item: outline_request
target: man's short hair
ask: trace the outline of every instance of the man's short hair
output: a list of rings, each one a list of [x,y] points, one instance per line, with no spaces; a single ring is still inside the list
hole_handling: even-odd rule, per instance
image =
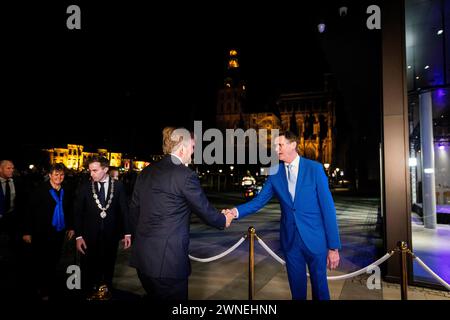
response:
[[[163,139],[163,144],[162,146],[163,150],[163,154],[168,154],[173,152],[178,149],[181,144],[184,143],[190,142],[189,140],[194,138],[193,133],[184,128],[166,127],[162,131]]]
[[[48,171],[50,174],[56,171],[56,172],[63,171],[61,172],[65,173],[66,168],[64,164],[62,163],[53,163],[55,164],[51,164]]]
[[[90,164],[95,162],[99,162],[101,167],[104,168],[109,168],[109,160],[104,157],[98,156],[94,156],[90,158],[89,159],[87,162],[88,167]]]
[[[297,135],[291,131],[287,130],[283,130],[285,131],[280,131],[279,136],[284,136],[286,140],[288,140],[290,143],[295,142],[299,145],[299,139]]]
[[[3,166],[7,164],[8,163],[14,164],[13,163],[13,161],[8,159],[2,159],[4,160],[0,160],[0,166]]]

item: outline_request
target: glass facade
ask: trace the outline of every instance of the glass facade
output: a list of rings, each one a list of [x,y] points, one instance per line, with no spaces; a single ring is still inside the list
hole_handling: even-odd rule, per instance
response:
[[[450,117],[450,53],[449,49],[450,21],[450,0],[438,0],[426,1],[412,0],[406,2],[405,26],[406,30],[406,57],[409,122],[409,157],[411,196],[411,214],[412,248],[416,255],[420,258],[438,275],[447,282],[450,282]],[[417,281],[437,284],[436,280],[432,277],[420,266],[414,262],[413,269],[413,279]]]

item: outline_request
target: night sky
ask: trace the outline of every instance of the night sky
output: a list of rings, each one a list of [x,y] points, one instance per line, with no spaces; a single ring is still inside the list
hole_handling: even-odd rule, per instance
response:
[[[339,127],[343,143],[346,147],[359,148],[361,138],[367,139],[377,146],[380,132],[380,31],[366,30],[366,7],[374,1],[324,1],[309,5],[304,2],[285,4],[278,2],[264,4],[232,2],[215,2],[211,4],[165,2],[164,5],[102,1],[56,1],[52,3],[26,5],[22,2],[8,10],[8,31],[6,37],[6,84],[2,87],[5,91],[8,122],[12,134],[1,150],[3,156],[15,157],[26,146],[47,147],[72,143],[81,143],[91,147],[102,147],[143,156],[160,152],[161,129],[167,125],[193,126],[193,120],[205,120],[205,127],[214,125],[217,89],[223,84],[227,52],[231,47],[239,50],[242,77],[247,83],[250,109],[264,111],[273,109],[273,101],[281,93],[323,89],[323,73],[330,72],[335,73],[340,94]],[[81,5],[82,31],[66,29],[66,7],[71,4]],[[340,18],[337,10],[341,4],[349,6],[349,16]],[[327,24],[327,31],[323,34],[317,33],[317,25],[322,18]],[[360,126],[362,120],[368,123]]]

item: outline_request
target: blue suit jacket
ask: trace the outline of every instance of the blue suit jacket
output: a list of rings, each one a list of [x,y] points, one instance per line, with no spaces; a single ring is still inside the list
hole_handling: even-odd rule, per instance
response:
[[[258,196],[248,203],[238,206],[239,219],[256,212],[265,206],[268,201],[275,195],[280,200],[281,212],[280,237],[282,249],[286,252],[298,248],[293,248],[294,232],[298,231],[303,241],[310,251],[316,254],[323,253],[330,249],[337,249],[341,248],[334,204],[328,185],[328,180],[320,163],[300,157],[299,172],[296,185],[295,198],[293,202],[288,190],[288,184],[285,167],[283,162],[272,168],[267,180]]]

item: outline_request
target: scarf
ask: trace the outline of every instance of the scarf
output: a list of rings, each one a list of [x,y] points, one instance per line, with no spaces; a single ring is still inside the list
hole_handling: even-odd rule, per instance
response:
[[[64,229],[65,227],[64,216],[63,207],[63,203],[64,191],[65,190],[61,189],[59,199],[56,192],[53,188],[49,190],[49,191],[52,197],[56,202],[56,204],[52,220],[52,226],[54,226],[58,232]]]

